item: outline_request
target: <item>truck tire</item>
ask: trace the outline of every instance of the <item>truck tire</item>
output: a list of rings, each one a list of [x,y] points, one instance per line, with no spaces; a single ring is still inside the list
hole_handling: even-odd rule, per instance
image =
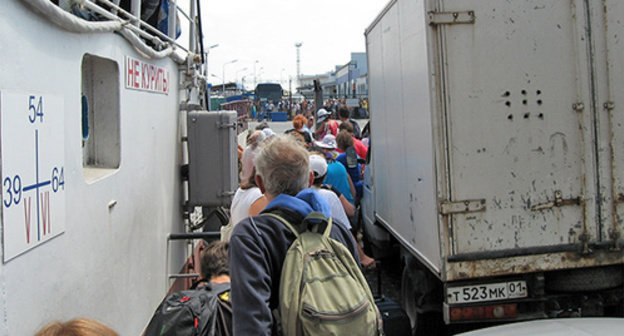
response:
[[[564,292],[585,291],[600,290],[612,288],[619,286],[623,283],[623,270],[622,265],[616,265],[612,266],[565,270],[546,274],[546,289],[548,290]]]
[[[402,272],[400,302],[410,319],[412,330],[412,335],[417,336],[426,336],[444,335],[446,330],[441,313],[441,308],[442,304],[441,297],[438,292],[441,288],[437,280],[429,272],[426,268],[420,266],[415,259],[409,258]]]
[[[410,274],[408,267],[404,267],[401,280],[400,303],[410,319],[412,329],[413,331],[416,323],[417,313],[416,304],[415,300],[416,294]]]

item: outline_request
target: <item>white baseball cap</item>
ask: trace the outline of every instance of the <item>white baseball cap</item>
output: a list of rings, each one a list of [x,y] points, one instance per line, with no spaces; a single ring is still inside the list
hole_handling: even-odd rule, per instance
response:
[[[310,170],[314,172],[314,177],[317,178],[323,176],[327,173],[327,163],[325,158],[319,155],[315,154],[309,157],[310,166]]]

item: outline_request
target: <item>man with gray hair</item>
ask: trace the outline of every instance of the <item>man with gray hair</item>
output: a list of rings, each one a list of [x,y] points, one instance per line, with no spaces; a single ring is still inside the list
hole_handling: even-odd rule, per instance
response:
[[[262,213],[276,212],[291,223],[299,223],[310,213],[316,211],[321,212],[328,218],[331,213],[329,203],[316,192],[308,188],[315,178],[309,167],[309,154],[303,146],[291,137],[281,135],[269,140],[263,144],[254,161],[256,169],[256,182],[269,202],[260,215],[244,219],[235,226],[230,242],[229,253],[229,260],[232,289],[231,293],[233,312],[233,335],[277,335],[277,327],[272,312],[279,307],[279,290],[282,265],[289,247],[296,237],[280,220],[270,216],[262,216]],[[348,230],[342,225],[332,225],[330,237],[344,244],[349,250],[359,265],[359,261],[355,243]]]

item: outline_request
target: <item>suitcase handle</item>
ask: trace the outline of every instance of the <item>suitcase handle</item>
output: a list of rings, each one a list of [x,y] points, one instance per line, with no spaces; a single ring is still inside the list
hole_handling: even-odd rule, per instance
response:
[[[382,262],[378,260],[376,260],[375,263],[376,263],[377,279],[377,295],[381,298],[383,297],[382,288],[382,277],[381,270]]]

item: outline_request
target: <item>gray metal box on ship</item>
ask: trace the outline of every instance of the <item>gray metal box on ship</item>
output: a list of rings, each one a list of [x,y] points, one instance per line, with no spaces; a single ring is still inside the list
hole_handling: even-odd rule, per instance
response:
[[[238,185],[237,168],[237,150],[236,125],[237,115],[236,111],[189,111],[187,118],[189,165],[189,206],[224,206],[230,204]]]

